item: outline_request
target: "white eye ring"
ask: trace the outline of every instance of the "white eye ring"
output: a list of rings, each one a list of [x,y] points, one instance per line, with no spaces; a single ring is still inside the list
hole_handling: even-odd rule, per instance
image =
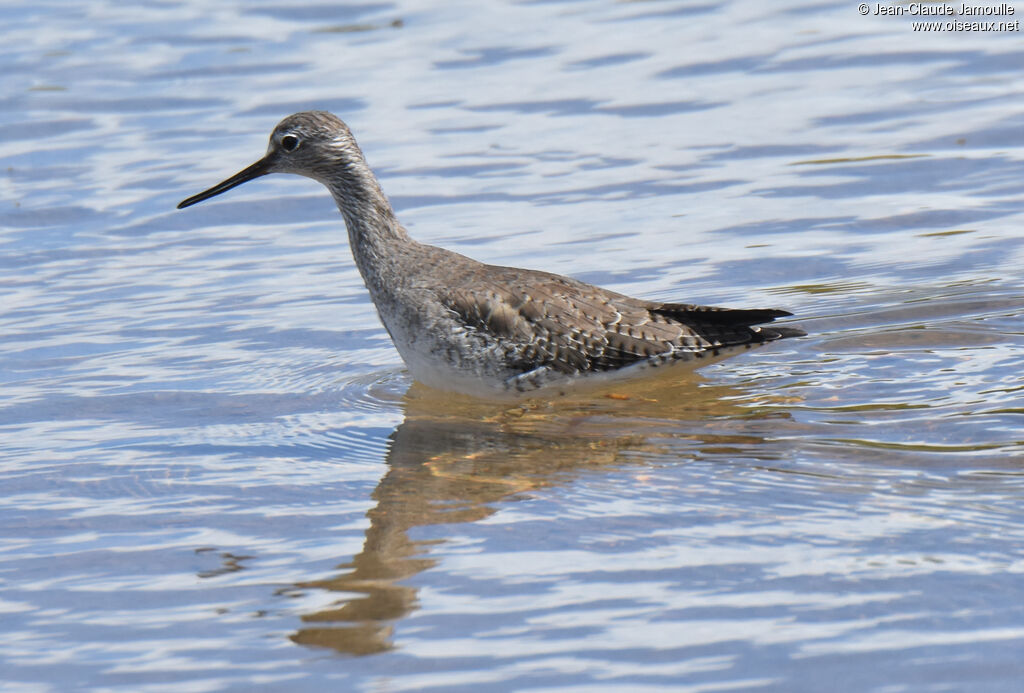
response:
[[[283,135],[280,141],[282,149],[287,152],[292,152],[299,146],[300,142],[299,138],[293,134]]]

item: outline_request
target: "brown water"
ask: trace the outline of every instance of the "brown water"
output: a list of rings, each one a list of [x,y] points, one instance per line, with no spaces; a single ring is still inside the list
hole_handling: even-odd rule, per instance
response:
[[[1016,690],[1024,673],[1024,381],[1022,371],[1024,164],[1020,33],[914,32],[909,18],[861,17],[852,3],[649,2],[433,3],[360,4],[36,3],[2,8],[4,198],[0,222],[0,687],[3,691],[405,691]],[[302,108],[331,108],[348,121],[413,235],[487,261],[561,272],[645,298],[790,309],[808,334],[690,373],[519,407],[443,396],[411,383],[367,299],[330,197],[309,180],[268,177],[185,213],[173,205],[256,159],[279,118]]]

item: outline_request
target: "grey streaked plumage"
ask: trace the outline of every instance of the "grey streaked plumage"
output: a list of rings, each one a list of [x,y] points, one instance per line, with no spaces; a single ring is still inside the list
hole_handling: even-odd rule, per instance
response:
[[[695,305],[651,302],[622,295],[563,276],[538,271],[486,265],[448,250],[415,242],[399,222],[347,126],[333,114],[318,111],[295,114],[284,119],[273,131],[266,157],[229,179],[179,204],[179,208],[189,206],[257,177],[274,172],[294,173],[318,180],[330,190],[344,218],[353,255],[382,321],[414,377],[426,384],[478,395],[523,392],[593,374],[618,372],[628,367],[689,360],[805,333],[790,327],[756,327],[791,313],[773,309],[734,310]]]

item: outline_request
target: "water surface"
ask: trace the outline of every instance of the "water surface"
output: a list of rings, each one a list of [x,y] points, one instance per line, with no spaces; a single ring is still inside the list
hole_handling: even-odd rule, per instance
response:
[[[918,33],[905,18],[861,17],[849,2],[442,3],[414,1],[354,4],[44,3],[4,7],[0,147],[5,161],[0,229],[0,613],[4,691],[386,690],[391,691],[1015,690],[1024,674],[1024,504],[1023,283],[1024,151],[1020,33]],[[257,159],[279,118],[306,108],[331,109],[347,120],[412,234],[485,261],[556,271],[646,298],[789,309],[810,334],[672,378],[601,393],[511,407],[446,397],[411,383],[368,301],[331,199],[310,180],[267,177],[186,212],[173,205]]]

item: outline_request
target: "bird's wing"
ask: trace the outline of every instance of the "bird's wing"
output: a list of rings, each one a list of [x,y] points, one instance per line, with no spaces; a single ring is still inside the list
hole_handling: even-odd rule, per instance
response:
[[[614,370],[660,354],[672,352],[700,352],[741,344],[762,342],[773,337],[748,326],[788,314],[770,310],[732,310],[693,305],[654,303],[636,299],[553,274],[487,266],[486,279],[478,275],[469,283],[456,282],[443,292],[441,299],[468,329],[485,332],[507,345],[511,368],[526,370],[543,365],[564,373]]]

